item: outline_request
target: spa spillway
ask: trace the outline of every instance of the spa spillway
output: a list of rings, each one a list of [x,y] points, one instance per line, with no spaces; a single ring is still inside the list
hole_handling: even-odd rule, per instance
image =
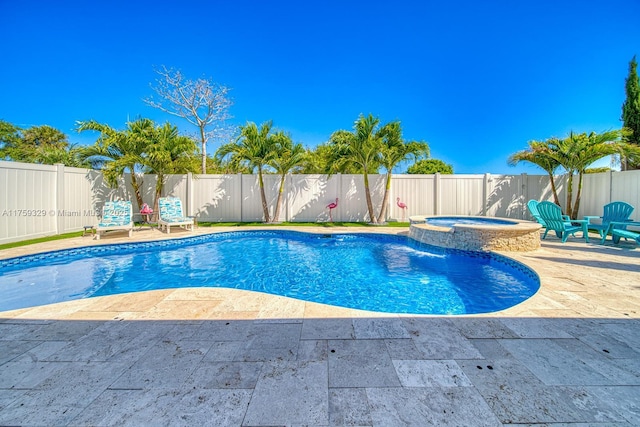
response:
[[[473,216],[411,216],[410,237],[422,243],[446,248],[476,251],[530,251],[540,248],[540,225],[534,222],[521,220]]]

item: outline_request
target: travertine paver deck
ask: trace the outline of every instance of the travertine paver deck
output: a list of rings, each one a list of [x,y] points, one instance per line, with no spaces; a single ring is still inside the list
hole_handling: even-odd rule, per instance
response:
[[[102,297],[0,313],[0,425],[119,425],[308,426],[354,425],[359,426],[498,426],[503,425],[640,426],[640,249],[629,243],[617,247],[575,240],[562,244],[550,236],[537,251],[511,255],[535,269],[541,277],[541,290],[525,303],[499,313],[473,316],[396,316],[339,308],[239,290],[191,288]],[[87,237],[0,251],[2,258],[31,252],[99,243]],[[295,229],[305,231],[407,233],[401,229]],[[167,237],[152,229],[134,233],[133,241]],[[100,245],[131,240],[114,235],[100,240]],[[199,228],[199,234],[214,230]]]

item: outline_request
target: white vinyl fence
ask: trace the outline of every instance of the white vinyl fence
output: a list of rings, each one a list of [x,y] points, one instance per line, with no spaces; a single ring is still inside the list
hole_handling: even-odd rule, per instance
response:
[[[129,183],[129,176],[125,176],[118,188],[109,188],[99,171],[66,167],[62,165],[49,166],[0,161],[0,243],[4,243],[82,230],[83,226],[97,224],[105,200],[132,200],[135,212],[139,209]],[[552,193],[547,175],[437,174],[433,175],[393,175],[386,220],[407,220],[412,215],[474,215],[524,219],[531,219],[525,205],[529,199],[552,200]],[[261,222],[263,215],[257,175],[195,175],[169,175],[162,194],[180,197],[188,215],[196,216],[199,222]],[[362,175],[338,175],[329,176],[321,175],[287,175],[280,221],[305,222],[323,222],[329,220],[328,204],[338,199],[338,206],[332,212],[333,221],[369,221]],[[585,175],[580,206],[580,215],[602,215],[602,205],[615,200],[623,200],[638,207],[633,216],[637,221],[640,217],[640,170]],[[278,175],[265,175],[264,180],[270,215],[274,214],[280,179]],[[374,208],[379,211],[384,192],[385,175],[372,175],[370,183]],[[144,202],[153,207],[156,176],[144,175],[142,189]],[[556,178],[561,202],[565,203],[567,177]],[[409,207],[404,211],[397,206],[398,198]],[[574,186],[574,196],[577,189],[577,180]]]

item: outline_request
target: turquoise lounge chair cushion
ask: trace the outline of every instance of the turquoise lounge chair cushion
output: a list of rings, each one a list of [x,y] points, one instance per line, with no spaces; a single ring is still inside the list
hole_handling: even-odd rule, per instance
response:
[[[185,217],[183,211],[181,201],[178,197],[168,197],[166,198],[160,198],[158,202],[159,206],[160,216],[161,220],[168,222],[180,222],[189,221],[190,218]]]
[[[130,201],[111,201],[105,203],[103,210],[103,215],[101,220],[98,225],[98,227],[110,227],[125,226],[131,223],[132,219],[132,206]]]

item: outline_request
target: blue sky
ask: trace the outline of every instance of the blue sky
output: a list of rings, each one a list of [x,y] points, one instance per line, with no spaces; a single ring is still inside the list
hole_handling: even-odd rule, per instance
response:
[[[570,130],[600,132],[621,127],[620,117],[629,60],[640,53],[640,0],[576,1],[548,0],[444,1],[187,1],[0,1],[0,36],[3,60],[0,69],[0,118],[23,127],[48,124],[68,134],[70,142],[92,144],[96,136],[74,132],[75,121],[94,119],[122,130],[127,120],[146,116],[160,123],[170,120],[185,133],[194,132],[187,123],[143,104],[142,99],[153,94],[150,85],[157,77],[153,69],[162,65],[179,69],[189,78],[206,77],[231,88],[233,124],[273,120],[274,126],[290,133],[294,140],[310,148],[327,140],[333,130],[350,129],[358,115],[372,113],[384,122],[401,120],[405,139],[428,141],[432,157],[453,164],[455,173],[544,173],[533,165],[508,166],[505,159],[514,152],[526,148],[529,140],[568,135]],[[210,154],[218,147],[210,143]]]

